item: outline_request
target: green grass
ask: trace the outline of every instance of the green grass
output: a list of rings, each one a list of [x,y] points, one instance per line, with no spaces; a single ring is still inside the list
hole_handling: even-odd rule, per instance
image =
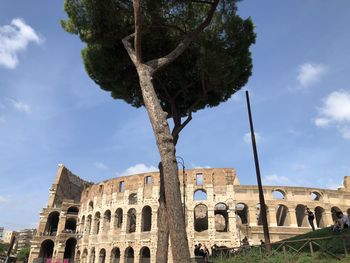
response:
[[[344,241],[350,256],[350,229],[346,229],[340,233],[334,233],[329,227],[314,231],[313,231],[284,240],[287,245],[286,250],[286,254],[283,253],[282,247],[280,247],[280,242],[272,245],[274,252],[270,255],[266,253],[260,253],[260,247],[254,247],[245,252],[228,259],[214,259],[213,262],[218,263],[234,263],[243,262],[252,263],[256,262],[267,263],[283,263],[287,262],[292,263],[309,263],[318,262],[322,263],[343,262],[350,262],[350,257],[345,258]],[[326,237],[330,237],[329,239],[321,240],[314,240],[319,245],[313,244],[314,257],[311,256],[309,243],[306,243],[308,239],[320,238],[324,238]],[[329,252],[336,255],[341,259],[340,261],[326,252]],[[299,254],[294,250],[299,250],[304,245]],[[279,251],[276,251],[277,247]]]

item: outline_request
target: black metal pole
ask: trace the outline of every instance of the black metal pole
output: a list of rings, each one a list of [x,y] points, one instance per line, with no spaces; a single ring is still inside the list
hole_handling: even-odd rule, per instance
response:
[[[253,151],[255,164],[257,180],[259,193],[260,211],[260,213],[262,220],[264,236],[266,249],[269,253],[271,250],[271,248],[269,230],[267,220],[266,206],[265,204],[264,195],[262,187],[261,177],[260,172],[258,156],[255,137],[253,124],[251,110],[250,105],[249,94],[247,90],[246,93],[246,98],[248,111],[250,127],[251,132],[251,136]]]

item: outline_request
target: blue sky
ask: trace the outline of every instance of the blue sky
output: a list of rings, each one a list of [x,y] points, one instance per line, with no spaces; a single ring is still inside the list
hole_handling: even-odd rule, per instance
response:
[[[123,102],[114,100],[91,81],[85,73],[79,53],[83,45],[77,37],[66,33],[60,28],[59,20],[65,17],[63,10],[63,1],[38,0],[34,1],[2,0],[0,5],[0,225],[9,230],[37,226],[40,209],[46,205],[49,188],[54,179],[58,164],[63,163],[73,172],[85,179],[96,182],[123,174],[134,173],[155,169],[159,159],[154,139],[145,109],[135,109]],[[341,184],[344,176],[350,174],[349,150],[350,142],[350,34],[348,28],[350,2],[346,0],[330,1],[305,0],[287,1],[270,0],[264,1],[245,0],[239,4],[239,13],[244,17],[251,16],[256,26],[257,42],[252,48],[254,68],[253,73],[246,87],[250,92],[263,182],[267,184],[278,184],[335,188]],[[213,109],[206,109],[195,114],[192,121],[181,134],[176,153],[183,157],[187,168],[202,167],[236,167],[241,184],[256,184],[254,165],[250,143],[246,139],[249,132],[244,92],[239,92],[227,102]]]

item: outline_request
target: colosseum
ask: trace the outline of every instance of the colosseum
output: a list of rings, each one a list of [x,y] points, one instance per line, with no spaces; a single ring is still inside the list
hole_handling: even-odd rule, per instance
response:
[[[32,242],[29,262],[80,262],[84,263],[151,262],[155,262],[157,235],[157,214],[159,190],[159,173],[155,172],[119,177],[94,184],[83,180],[71,172],[63,165],[59,165],[56,179],[49,191],[48,204],[41,212],[37,233]],[[234,247],[239,246],[243,238],[247,237],[251,244],[257,244],[263,236],[257,185],[240,185],[235,169],[223,168],[215,169],[195,169],[178,172],[181,184],[182,201],[186,210],[186,224],[191,254],[196,243],[206,244],[208,248],[215,244],[219,246]],[[264,186],[264,190],[271,240],[276,241],[310,231],[305,212],[307,206],[315,212],[316,226],[321,228],[332,224],[335,212],[341,210],[350,213],[350,177],[344,177],[344,185],[336,190],[303,187],[271,186]]]

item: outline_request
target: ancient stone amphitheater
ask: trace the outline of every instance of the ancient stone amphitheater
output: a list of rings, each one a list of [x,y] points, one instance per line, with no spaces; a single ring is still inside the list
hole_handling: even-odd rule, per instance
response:
[[[155,262],[155,255],[157,239],[157,215],[159,188],[159,173],[147,173],[115,178],[95,184],[87,182],[72,173],[62,165],[59,165],[57,176],[50,190],[47,207],[42,209],[38,228],[31,247],[30,262],[80,262],[84,263],[131,262]],[[185,176],[179,171],[182,195],[182,201],[185,205],[187,230],[191,254],[196,243],[206,244],[208,248],[214,245],[232,247],[239,246],[242,239],[246,236],[252,245],[263,239],[258,192],[257,185],[240,185],[234,169],[218,168],[216,169],[201,169],[185,170]],[[344,177],[344,187],[333,190],[302,187],[264,186],[264,191],[267,209],[269,227],[272,241],[278,241],[310,230],[305,213],[306,206],[315,212],[317,228],[321,228],[332,224],[335,211],[350,212],[350,177]]]

